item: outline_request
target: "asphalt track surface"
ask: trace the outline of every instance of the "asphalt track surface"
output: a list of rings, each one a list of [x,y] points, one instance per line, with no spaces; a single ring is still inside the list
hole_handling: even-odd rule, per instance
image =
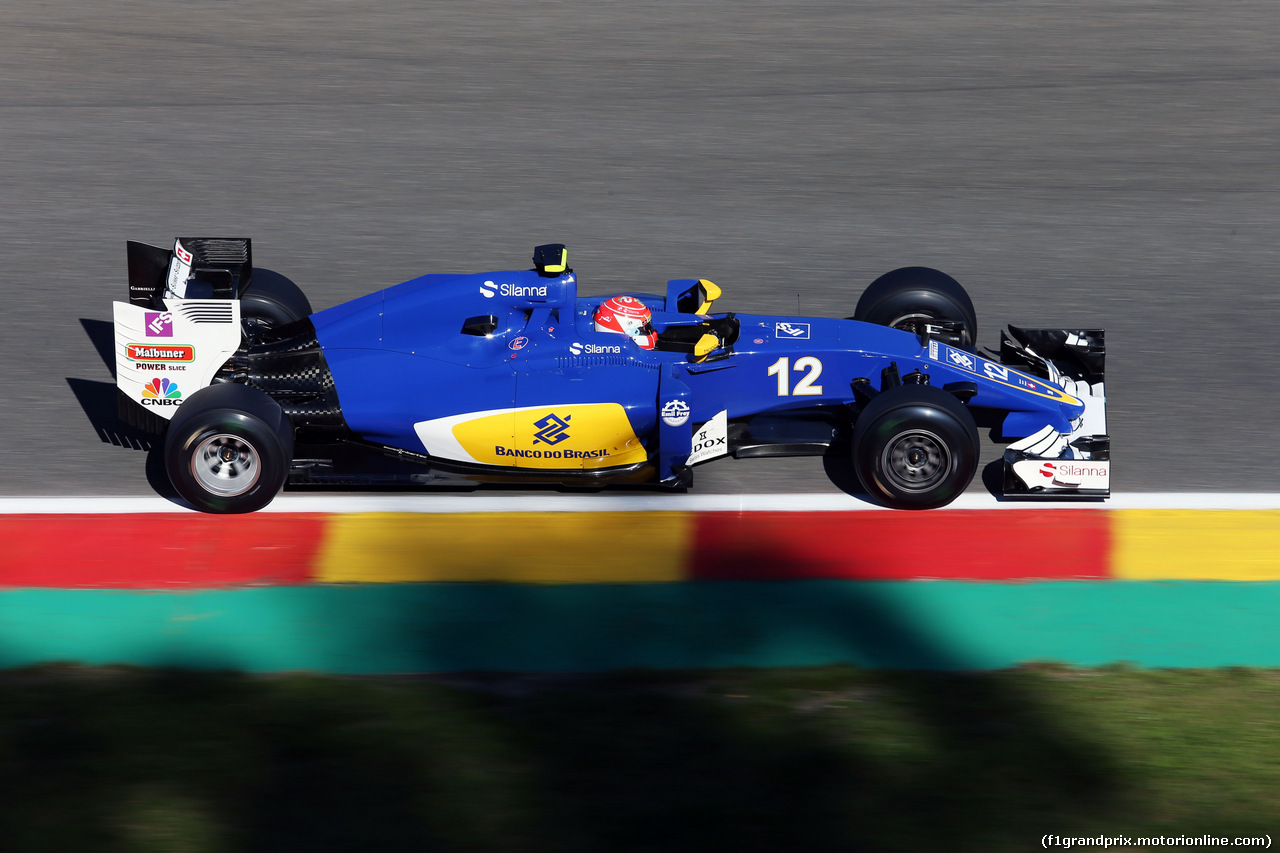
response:
[[[110,301],[126,298],[125,240],[166,244],[176,235],[250,235],[257,264],[294,278],[320,309],[419,274],[525,268],[535,243],[565,241],[585,293],[662,288],[667,278],[708,277],[724,287],[723,310],[848,316],[863,285],[893,267],[920,264],[946,269],[968,287],[978,308],[981,345],[994,346],[1002,324],[1105,327],[1115,490],[1278,492],[1280,237],[1280,5],[1269,2],[850,2],[342,2],[78,3],[0,4],[0,278],[5,310],[0,346],[0,495],[153,495],[144,443],[115,421],[109,357]],[[838,492],[821,459],[723,461],[697,469],[696,493]]]

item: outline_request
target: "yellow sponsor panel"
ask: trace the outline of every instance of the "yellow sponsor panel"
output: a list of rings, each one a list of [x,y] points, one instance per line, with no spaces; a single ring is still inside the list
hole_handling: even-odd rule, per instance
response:
[[[330,583],[362,582],[498,582],[543,584],[668,582],[684,580],[693,538],[692,514],[677,512],[592,512],[588,513],[358,514],[332,516],[318,560],[318,581]]]
[[[1222,580],[1255,581],[1280,580],[1280,510],[1122,510],[1113,512],[1112,566],[1115,578],[1133,580]]]
[[[480,463],[536,469],[594,469],[643,463],[647,458],[647,453],[635,433],[623,407],[615,402],[556,406],[528,409],[485,416],[459,423],[452,428],[453,436],[468,454]]]

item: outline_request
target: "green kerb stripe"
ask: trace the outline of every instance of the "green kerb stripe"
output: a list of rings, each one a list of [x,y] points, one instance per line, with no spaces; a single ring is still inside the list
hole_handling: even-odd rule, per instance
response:
[[[1174,582],[1052,582],[1032,583],[794,581],[578,585],[446,584],[268,587],[182,593],[143,593],[130,591],[21,589],[0,592],[0,667],[58,660],[271,671],[306,669],[346,674],[468,670],[587,671],[632,667],[793,666],[840,662],[869,667],[952,669],[1000,668],[1034,660],[1054,660],[1089,666],[1124,660],[1148,667],[1280,666],[1280,583]]]

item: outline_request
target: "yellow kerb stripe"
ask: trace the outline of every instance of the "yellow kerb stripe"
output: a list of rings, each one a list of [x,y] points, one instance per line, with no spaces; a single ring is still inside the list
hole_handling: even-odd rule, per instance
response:
[[[693,535],[692,516],[685,512],[592,512],[588,513],[355,514],[330,517],[327,539],[318,557],[318,582],[497,582],[553,584],[667,582],[683,580]]]
[[[1280,510],[1123,510],[1113,512],[1112,568],[1115,578],[1133,580],[1232,580],[1251,581],[1280,580]]]

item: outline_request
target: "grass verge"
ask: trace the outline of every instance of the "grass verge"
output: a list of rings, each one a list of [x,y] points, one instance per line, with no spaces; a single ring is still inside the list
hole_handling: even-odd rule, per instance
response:
[[[265,677],[168,671],[47,667],[0,673],[0,849],[18,851],[377,851],[1026,850],[1040,845],[1041,836],[1276,835],[1280,820],[1280,672],[1255,670],[1153,671],[1036,666],[998,673],[954,674],[864,672],[844,668],[629,673],[606,676],[478,676],[432,679],[355,679],[302,674]]]

